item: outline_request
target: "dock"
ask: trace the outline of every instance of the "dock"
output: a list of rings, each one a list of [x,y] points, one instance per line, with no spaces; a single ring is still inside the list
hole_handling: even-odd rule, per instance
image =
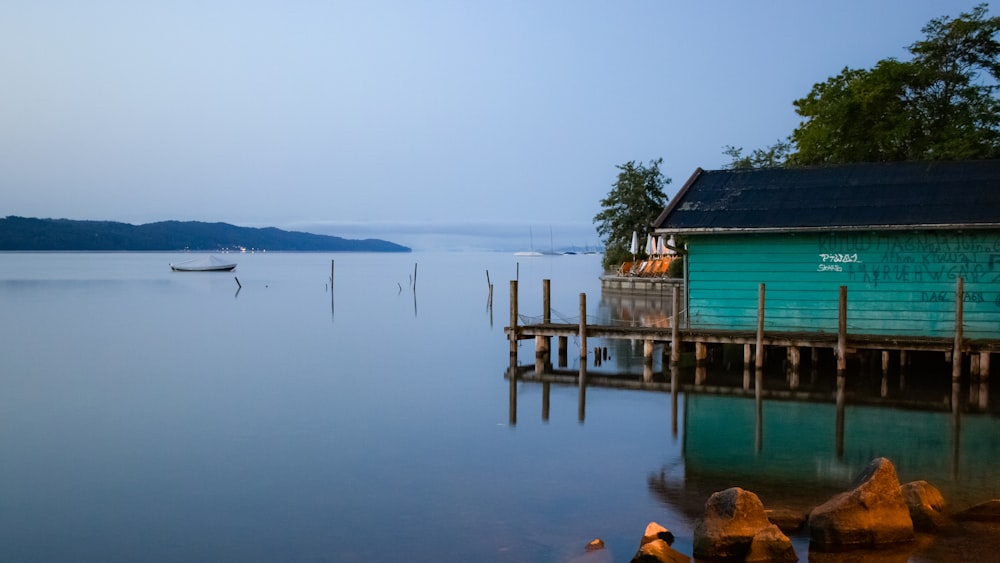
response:
[[[513,385],[517,380],[554,381],[567,382],[568,342],[571,337],[579,341],[579,369],[575,376],[581,391],[581,411],[584,390],[588,383],[588,359],[592,352],[595,366],[601,365],[602,346],[590,350],[588,339],[639,341],[643,343],[643,381],[622,384],[627,387],[666,390],[669,384],[653,382],[654,354],[659,347],[664,368],[676,373],[683,351],[694,352],[696,383],[704,382],[704,374],[712,349],[726,345],[742,346],[743,372],[748,388],[751,373],[762,371],[765,353],[781,353],[785,356],[790,393],[795,394],[799,382],[803,351],[809,354],[811,366],[817,366],[821,353],[832,354],[836,357],[837,388],[843,390],[849,355],[862,355],[867,362],[881,362],[884,386],[891,365],[899,366],[901,377],[909,362],[907,353],[918,352],[941,353],[944,365],[951,364],[951,379],[956,386],[964,373],[968,375],[971,406],[984,411],[988,405],[988,384],[991,354],[1000,352],[1000,339],[967,339],[962,336],[962,279],[958,279],[954,337],[848,333],[847,287],[840,287],[839,327],[837,333],[764,330],[766,285],[760,283],[757,330],[729,330],[687,326],[681,302],[681,284],[670,284],[671,307],[665,311],[668,326],[624,326],[591,324],[587,323],[587,295],[579,294],[579,323],[553,322],[550,309],[550,281],[543,280],[543,313],[540,321],[521,325],[517,301],[518,281],[510,281],[511,301],[510,324],[504,329],[510,344],[510,364],[507,373]],[[535,343],[534,370],[518,365],[518,346],[521,341],[534,339]],[[557,338],[556,367],[552,365],[552,338]],[[672,376],[669,390],[676,392],[679,384]]]

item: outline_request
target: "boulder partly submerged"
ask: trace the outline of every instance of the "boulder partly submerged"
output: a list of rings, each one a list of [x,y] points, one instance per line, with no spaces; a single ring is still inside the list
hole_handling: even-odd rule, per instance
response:
[[[766,554],[779,554],[779,561],[797,561],[791,542],[778,528],[769,521],[762,503],[756,494],[738,487],[734,487],[712,494],[706,503],[704,517],[695,528],[693,552],[695,559],[718,560],[745,560],[753,549],[756,560],[776,560],[762,558]]]
[[[915,532],[935,532],[946,528],[951,524],[945,499],[938,489],[924,480],[920,480],[901,485],[901,491],[908,507]]]
[[[690,557],[675,550],[671,546],[674,540],[673,534],[666,528],[655,522],[650,522],[647,526],[642,538],[639,549],[632,559],[631,563],[690,563]]]
[[[808,520],[812,548],[822,551],[842,551],[856,549],[875,548],[912,542],[915,537],[910,511],[904,499],[895,468],[889,459],[877,458],[871,462],[855,481],[854,489],[838,495],[811,511]]]

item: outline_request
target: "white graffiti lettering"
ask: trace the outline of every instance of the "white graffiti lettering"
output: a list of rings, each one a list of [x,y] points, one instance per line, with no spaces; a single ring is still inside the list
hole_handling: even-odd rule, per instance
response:
[[[822,253],[818,255],[824,263],[830,262],[837,263],[861,263],[862,261],[856,253],[852,254],[835,253],[831,254]]]

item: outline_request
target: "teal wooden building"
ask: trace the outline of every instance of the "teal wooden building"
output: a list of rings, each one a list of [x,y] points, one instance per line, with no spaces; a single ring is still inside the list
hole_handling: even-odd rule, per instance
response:
[[[963,162],[891,163],[753,170],[696,171],[653,224],[656,233],[672,236],[685,258],[686,322],[689,328],[749,330],[756,329],[759,285],[766,284],[765,331],[838,332],[839,287],[848,287],[848,333],[914,337],[949,337],[955,334],[958,279],[963,278],[964,338],[1000,342],[1000,160]]]

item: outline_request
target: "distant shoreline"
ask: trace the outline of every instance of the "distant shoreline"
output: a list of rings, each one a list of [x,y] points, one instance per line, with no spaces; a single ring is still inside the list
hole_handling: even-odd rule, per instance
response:
[[[219,252],[238,253],[259,251],[266,252],[412,252],[409,247],[380,239],[347,239],[335,236],[283,230],[272,227],[264,228],[240,227],[225,223],[166,221],[139,225],[110,221],[87,221],[64,219],[44,219],[9,216],[0,219],[0,251],[131,252]]]

